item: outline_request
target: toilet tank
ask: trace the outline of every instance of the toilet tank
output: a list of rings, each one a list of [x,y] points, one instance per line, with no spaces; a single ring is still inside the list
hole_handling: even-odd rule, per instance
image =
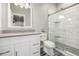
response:
[[[42,33],[41,36],[41,41],[43,41],[47,40],[47,33]]]

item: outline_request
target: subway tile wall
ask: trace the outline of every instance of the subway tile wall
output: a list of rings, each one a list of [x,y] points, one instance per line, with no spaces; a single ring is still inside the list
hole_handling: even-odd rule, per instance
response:
[[[49,31],[55,33],[53,36],[53,37],[58,36],[60,37],[58,38],[52,39],[55,41],[62,42],[60,43],[65,44],[71,47],[79,49],[79,42],[78,44],[79,40],[79,4],[77,5],[76,5],[72,7],[57,13],[49,17],[49,21],[51,25],[50,25],[49,29],[51,29],[51,27],[56,29],[54,30],[56,31],[51,31],[53,30]],[[59,18],[59,16],[60,16],[62,15],[65,17],[63,18]],[[64,47],[60,46],[58,46],[62,48]],[[58,23],[59,24],[56,23],[57,21]],[[53,25],[53,23],[54,23],[54,24]],[[79,51],[79,50],[78,49],[78,51]]]

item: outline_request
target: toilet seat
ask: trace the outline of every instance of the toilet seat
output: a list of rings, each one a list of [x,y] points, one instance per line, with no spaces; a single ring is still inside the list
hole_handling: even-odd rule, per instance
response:
[[[52,42],[48,40],[44,41],[44,46],[48,48],[53,48],[51,49],[55,48],[55,43]]]

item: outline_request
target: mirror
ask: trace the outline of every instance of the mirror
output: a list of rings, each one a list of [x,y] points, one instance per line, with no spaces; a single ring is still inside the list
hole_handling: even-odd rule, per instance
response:
[[[12,3],[8,4],[8,26],[11,27],[19,27],[32,28],[32,8],[30,7],[25,6],[24,7],[25,3],[21,3],[20,5],[20,2],[17,6],[15,3]],[[26,9],[26,7],[27,7],[27,8]]]

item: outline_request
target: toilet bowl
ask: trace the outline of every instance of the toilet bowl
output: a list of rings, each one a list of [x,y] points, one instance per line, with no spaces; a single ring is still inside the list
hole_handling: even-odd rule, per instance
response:
[[[48,40],[44,41],[44,50],[48,55],[53,56],[54,55],[54,51],[53,50],[55,47],[55,43],[52,42]]]

